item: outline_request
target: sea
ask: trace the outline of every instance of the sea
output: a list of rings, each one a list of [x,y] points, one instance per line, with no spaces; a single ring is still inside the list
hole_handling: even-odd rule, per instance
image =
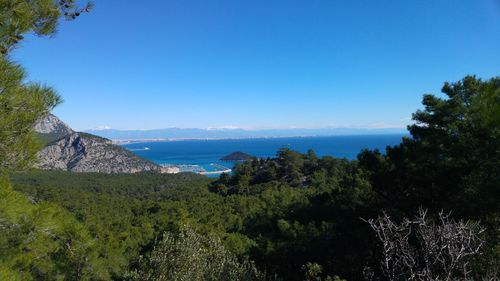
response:
[[[217,171],[221,171],[225,168],[233,169],[234,162],[220,161],[221,158],[233,152],[240,151],[261,158],[274,157],[279,149],[288,148],[303,153],[311,149],[319,156],[332,156],[338,158],[355,159],[362,149],[378,149],[383,152],[387,146],[399,144],[405,135],[401,134],[392,134],[390,135],[366,135],[344,136],[298,137],[274,138],[234,139],[206,140],[186,140],[143,142],[138,142],[122,144],[123,147],[144,158],[161,165],[179,167],[181,171],[200,172],[214,172],[208,176],[214,177],[218,176]]]

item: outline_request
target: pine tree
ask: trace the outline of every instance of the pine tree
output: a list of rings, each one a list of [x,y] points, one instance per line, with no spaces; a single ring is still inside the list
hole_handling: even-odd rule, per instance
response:
[[[10,53],[27,34],[33,33],[40,36],[53,34],[60,18],[74,19],[81,13],[90,10],[91,4],[79,9],[72,0],[36,0],[32,1],[14,0],[0,0],[0,280],[68,280],[103,279],[107,275],[99,267],[93,240],[87,230],[67,212],[55,205],[41,202],[35,204],[11,188],[7,175],[10,171],[24,169],[31,165],[40,146],[34,135],[32,128],[35,122],[49,113],[52,108],[61,102],[60,97],[49,87],[36,83],[24,83],[26,76],[23,68],[11,60]]]
[[[52,108],[61,102],[61,98],[49,87],[36,83],[23,83],[26,77],[24,69],[19,65],[12,62],[9,54],[19,43],[23,39],[25,34],[33,34],[44,36],[54,34],[59,18],[73,19],[82,13],[90,10],[92,4],[88,4],[83,8],[78,8],[72,0],[59,1],[49,0],[24,1],[19,0],[0,0],[0,130],[0,171],[25,168],[34,161],[34,156],[39,146],[33,135],[32,127],[35,122],[46,115]]]

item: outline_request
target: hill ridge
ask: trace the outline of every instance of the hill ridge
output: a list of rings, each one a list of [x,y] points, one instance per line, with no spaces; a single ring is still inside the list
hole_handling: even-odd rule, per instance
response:
[[[45,147],[38,152],[38,161],[35,167],[47,170],[58,170],[80,172],[123,173],[152,172],[160,172],[162,167],[136,155],[122,147],[114,144],[109,139],[87,133],[76,132],[54,115],[50,114],[35,124],[34,129],[37,134],[45,144]]]

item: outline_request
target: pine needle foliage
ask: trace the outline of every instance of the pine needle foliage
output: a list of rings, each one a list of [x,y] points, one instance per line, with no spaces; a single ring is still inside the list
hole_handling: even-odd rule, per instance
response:
[[[98,261],[95,242],[82,224],[78,222],[66,211],[52,203],[45,203],[35,204],[31,202],[23,195],[13,190],[5,177],[0,177],[0,280],[87,280],[106,277],[105,271],[101,270]]]
[[[24,169],[30,167],[40,146],[34,135],[32,128],[36,121],[48,114],[62,100],[55,91],[49,87],[36,83],[25,82],[26,76],[24,69],[12,61],[9,54],[27,34],[50,35],[54,33],[59,19],[63,17],[70,19],[76,18],[81,12],[90,10],[91,4],[79,9],[73,0],[56,1],[52,0],[0,0],[0,280],[76,280],[109,279],[100,269],[93,239],[83,225],[79,223],[68,212],[53,204],[32,202],[20,193],[13,191],[6,175],[9,171]]]
[[[34,34],[42,36],[52,35],[55,31],[60,18],[74,19],[82,13],[90,10],[93,5],[89,4],[80,9],[73,0],[35,0],[31,1],[15,0],[0,0],[0,171],[16,170],[28,167],[33,161],[36,152],[40,147],[33,135],[32,127],[35,122],[46,115],[55,106],[62,100],[52,88],[36,83],[25,83],[26,74],[23,68],[11,60],[9,54],[27,34]]]

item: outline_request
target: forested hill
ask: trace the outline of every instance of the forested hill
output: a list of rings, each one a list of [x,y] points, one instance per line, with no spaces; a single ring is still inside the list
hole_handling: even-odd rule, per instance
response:
[[[86,133],[75,132],[55,116],[50,114],[36,123],[34,129],[40,139],[45,143],[45,147],[37,153],[38,158],[37,167],[42,169],[81,172],[125,173],[132,173],[149,171],[156,172],[160,172],[160,167],[153,163],[136,155],[104,138]]]
[[[193,174],[166,175],[146,173],[119,175],[39,171],[12,174],[14,188],[23,193],[41,209],[44,201],[58,204],[75,217],[81,230],[74,233],[74,243],[93,246],[79,247],[73,263],[81,264],[88,279],[162,280],[160,276],[169,276],[171,280],[220,280],[232,272],[236,277],[230,280],[382,280],[410,280],[415,272],[427,277],[421,280],[432,280],[431,274],[441,280],[453,275],[450,280],[497,280],[498,274],[495,268],[500,258],[500,207],[498,203],[500,199],[500,141],[499,116],[500,78],[483,81],[472,76],[461,81],[443,86],[443,91],[449,98],[443,99],[430,95],[424,96],[425,109],[414,114],[415,124],[409,128],[412,136],[385,151],[361,151],[355,161],[317,156],[313,151],[303,154],[287,149],[279,150],[274,158],[254,159],[237,165],[233,174],[224,174],[215,181]],[[25,239],[17,244],[4,242],[5,249],[22,256]],[[35,261],[30,262],[33,269],[55,272],[60,270]],[[10,231],[3,236],[9,241],[30,236]],[[42,221],[34,211],[31,224],[34,229],[43,228]],[[395,270],[397,277],[387,275],[388,270]],[[55,257],[47,263],[60,263]],[[427,261],[434,264],[429,272]],[[211,273],[210,278],[199,278]]]
[[[253,156],[250,155],[246,153],[239,151],[228,154],[220,159],[220,160],[225,161],[243,161],[252,160]]]

